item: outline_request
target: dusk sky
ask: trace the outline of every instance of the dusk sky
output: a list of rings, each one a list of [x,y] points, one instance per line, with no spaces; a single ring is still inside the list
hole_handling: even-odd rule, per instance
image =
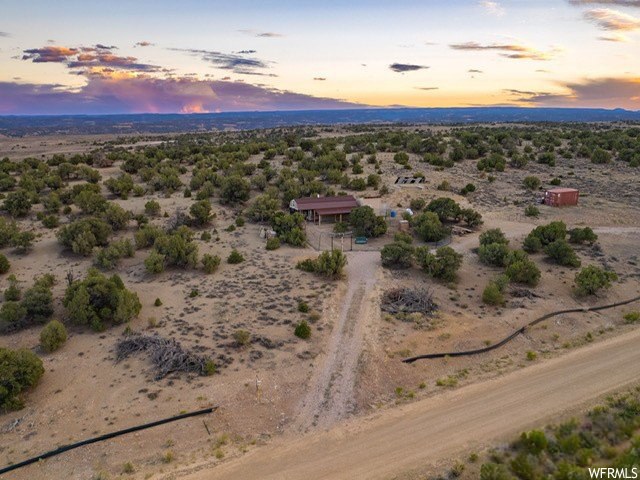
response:
[[[0,114],[69,114],[203,112],[345,108],[368,106],[461,106],[494,105],[592,107],[640,109],[640,0],[555,0],[507,1],[445,0],[345,1],[265,0],[224,2],[197,0],[75,1],[28,1],[0,0]]]

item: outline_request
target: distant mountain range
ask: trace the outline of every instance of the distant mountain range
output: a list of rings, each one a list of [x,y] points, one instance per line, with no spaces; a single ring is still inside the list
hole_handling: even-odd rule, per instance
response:
[[[386,123],[443,124],[498,123],[563,122],[640,122],[640,111],[575,108],[468,107],[456,108],[397,108],[256,112],[221,113],[211,114],[134,114],[35,116],[0,116],[0,134],[10,136],[57,134],[136,133],[159,133],[221,130],[245,130],[287,126]]]

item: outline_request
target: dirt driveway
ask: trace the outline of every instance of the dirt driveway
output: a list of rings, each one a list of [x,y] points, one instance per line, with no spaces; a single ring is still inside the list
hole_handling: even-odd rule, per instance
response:
[[[372,326],[373,316],[369,310],[371,303],[372,292],[380,262],[380,254],[376,252],[349,252],[346,270],[347,289],[334,322],[330,340],[323,355],[318,358],[315,370],[300,408],[300,413],[295,424],[298,430],[305,431],[312,427],[327,428],[346,418],[354,406],[354,390],[357,374],[357,365],[363,345]]]

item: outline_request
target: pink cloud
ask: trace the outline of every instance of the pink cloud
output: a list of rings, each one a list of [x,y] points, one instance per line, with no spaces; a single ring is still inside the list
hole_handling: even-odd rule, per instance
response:
[[[34,63],[63,62],[78,54],[79,50],[75,48],[56,46],[44,46],[46,47],[24,50],[22,59],[25,60],[31,59]]]
[[[579,82],[566,82],[558,83],[567,93],[557,93],[511,90],[507,91],[515,96],[514,100],[540,106],[583,107],[608,108],[626,108],[632,110],[640,110],[640,78],[599,78],[597,79],[589,79]]]
[[[108,68],[132,71],[154,72],[162,70],[159,66],[139,62],[136,57],[129,56],[125,57],[116,55],[111,52],[118,47],[98,44],[93,47],[82,47],[76,48],[57,46],[47,46],[39,48],[24,50],[22,60],[30,60],[35,63],[61,63],[72,69]]]
[[[92,75],[87,77],[87,84],[78,90],[69,90],[59,85],[43,85],[0,82],[0,114],[95,114],[118,113],[180,113],[234,111],[256,111],[359,108],[363,105],[330,98],[319,97],[240,82],[216,80],[200,80],[192,78],[156,78],[147,76],[127,77],[112,77],[104,75]]]

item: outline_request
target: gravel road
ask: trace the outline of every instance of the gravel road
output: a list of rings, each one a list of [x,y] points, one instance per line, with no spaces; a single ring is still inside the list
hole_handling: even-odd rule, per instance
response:
[[[224,480],[228,479],[259,480],[286,480],[389,479],[408,471],[425,467],[473,448],[478,449],[514,435],[523,430],[584,407],[607,393],[640,381],[640,329],[626,334],[576,350],[564,355],[486,382],[477,383],[434,397],[342,424],[328,431],[302,436],[285,436],[270,444],[213,468],[193,473],[184,478],[191,480]]]

